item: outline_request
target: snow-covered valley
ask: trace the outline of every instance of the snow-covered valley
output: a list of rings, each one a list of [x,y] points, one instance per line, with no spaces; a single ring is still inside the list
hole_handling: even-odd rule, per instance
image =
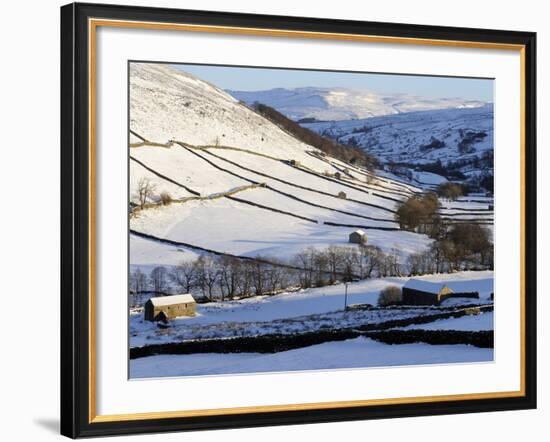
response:
[[[332,247],[361,250],[349,241],[350,232],[361,229],[367,245],[390,260],[392,268],[407,268],[409,257],[428,253],[435,240],[427,234],[402,229],[395,216],[401,203],[414,196],[421,196],[440,182],[437,175],[422,171],[414,180],[407,181],[387,170],[373,171],[331,156],[303,142],[219,88],[167,65],[130,63],[129,225],[130,270],[149,278],[154,268],[175,269],[183,263],[195,263],[199,257],[222,257],[287,265],[287,274],[305,268],[291,259],[309,250],[325,251]],[[400,287],[409,279],[407,270],[401,272],[385,269],[376,276],[344,285],[341,272],[332,284],[293,291],[283,290],[259,296],[214,299],[197,304],[196,317],[177,317],[161,328],[154,322],[144,320],[143,304],[152,294],[131,294],[129,325],[131,348],[217,339],[248,338],[280,334],[292,335],[339,329],[354,329],[395,320],[412,320],[400,329],[414,331],[414,319],[433,315],[433,321],[421,319],[420,330],[492,331],[493,271],[461,271],[424,277],[431,281],[443,281],[457,292],[479,292],[479,299],[459,300],[466,305],[488,306],[492,309],[471,316],[463,309],[451,318],[436,316],[451,310],[417,307],[376,309],[380,292],[389,285]],[[169,376],[433,363],[443,363],[492,360],[492,349],[466,345],[431,345],[424,343],[389,345],[364,336],[348,340],[324,343],[270,354],[217,354],[163,355],[134,358],[130,362],[130,377]],[[493,197],[466,196],[453,201],[441,199],[437,214],[450,226],[471,222],[493,230]],[[409,119],[396,120],[397,131],[411,130],[440,137],[455,119],[465,119],[458,109],[434,112],[434,121],[423,119],[423,126]],[[355,130],[378,119],[307,124],[313,129],[348,142]],[[461,106],[468,112],[489,112],[482,103],[418,103],[417,109],[437,109]],[[390,160],[390,149],[405,150],[404,145],[392,142],[387,127],[374,132],[382,141],[376,154]],[[488,135],[475,143],[476,149],[492,151],[492,132]],[[450,144],[435,156],[449,161],[456,146]],[[205,296],[203,288],[194,287],[192,293],[198,299]],[[176,292],[179,288],[172,283],[163,288],[166,293]],[[400,112],[414,108],[412,97]],[[361,308],[346,310],[345,305],[360,304]],[[415,135],[415,143],[425,142],[421,135]],[[357,280],[358,269],[349,272]],[[401,118],[404,114],[379,118]],[[392,114],[381,109],[379,115]]]
[[[257,102],[271,106],[288,117],[299,122],[302,126],[339,142],[363,148],[385,165],[397,163],[404,166],[411,182],[421,185],[438,184],[445,180],[446,168],[451,167],[453,173],[449,175],[450,179],[458,180],[479,179],[492,174],[493,130],[493,105],[489,102],[451,98],[432,98],[412,96],[404,94],[381,94],[370,91],[335,88],[304,88],[288,89],[281,88],[265,91],[228,91],[235,97],[251,105]],[[439,170],[433,167],[431,172],[421,167],[440,163],[444,167]]]
[[[493,107],[491,103],[480,107],[411,112],[373,118],[303,124],[312,130],[337,139],[342,142],[363,147],[378,158],[384,163],[394,162],[421,165],[440,161],[444,166],[459,161],[466,163],[460,170],[466,175],[486,170],[492,171],[493,131]],[[425,177],[416,177],[421,182],[430,182]]]

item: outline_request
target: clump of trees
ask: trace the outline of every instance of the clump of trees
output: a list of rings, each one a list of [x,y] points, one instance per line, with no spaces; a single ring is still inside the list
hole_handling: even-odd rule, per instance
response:
[[[430,142],[430,143],[423,145],[420,146],[420,150],[423,151],[429,150],[438,149],[442,148],[446,146],[445,142],[438,139],[432,136]]]
[[[446,182],[439,185],[437,189],[437,193],[440,197],[445,198],[449,200],[454,201],[459,197],[463,196],[464,193],[463,188],[460,184],[450,182]]]
[[[402,289],[398,286],[389,286],[382,290],[378,299],[378,305],[383,306],[398,305],[402,303]]]
[[[474,132],[476,131],[464,131],[464,129],[459,129],[459,133],[461,137],[461,139],[457,146],[458,150],[461,154],[468,154],[476,151],[475,147],[473,145],[487,137],[487,133],[484,131]]]
[[[441,219],[438,213],[439,202],[436,194],[430,192],[421,196],[417,195],[412,196],[398,205],[395,218],[399,224],[401,229],[427,234],[433,237],[437,236],[441,222]]]
[[[456,224],[441,230],[443,236],[432,243],[431,247],[423,253],[413,254],[408,257],[409,274],[414,275],[433,273],[450,272],[471,269],[493,269],[493,244],[490,231],[479,224],[465,223]]]
[[[347,162],[362,166],[373,172],[378,163],[377,160],[363,149],[359,147],[340,143],[335,140],[324,137],[315,132],[301,126],[296,122],[288,118],[271,107],[257,102],[253,106],[254,110],[258,113],[287,131],[305,143],[315,147],[329,155]]]

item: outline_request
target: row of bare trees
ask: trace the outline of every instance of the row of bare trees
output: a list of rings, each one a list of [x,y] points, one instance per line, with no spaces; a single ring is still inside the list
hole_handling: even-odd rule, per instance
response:
[[[374,246],[361,245],[357,247],[353,246],[331,246],[325,249],[308,248],[298,253],[287,263],[272,257],[257,257],[252,261],[229,256],[214,257],[206,255],[200,257],[193,261],[185,261],[169,268],[162,266],[154,267],[148,276],[139,268],[130,273],[130,291],[135,294],[150,292],[165,294],[171,292],[190,293],[209,301],[239,298],[257,295],[274,294],[289,288],[300,288],[319,287],[333,284],[339,281],[349,281],[374,277],[398,276],[402,275],[403,267],[397,249],[387,253]]]
[[[453,226],[444,237],[435,240],[425,252],[410,255],[405,260],[396,248],[386,253],[378,247],[366,245],[352,246],[333,246],[323,249],[310,247],[296,254],[291,260],[284,262],[272,257],[257,257],[253,259],[242,259],[230,256],[215,257],[208,255],[201,256],[193,261],[185,261],[171,267],[157,266],[147,275],[138,268],[130,274],[130,292],[137,294],[147,292],[162,294],[173,293],[193,293],[198,298],[210,301],[240,298],[257,295],[275,294],[293,287],[298,288],[320,287],[360,279],[438,273],[469,269],[493,269],[493,247],[488,230],[477,224],[462,224]]]
[[[331,246],[325,249],[308,248],[294,256],[292,264],[300,269],[297,273],[299,285],[304,288],[315,286],[321,286],[333,284],[338,281],[351,281],[355,279],[363,279],[375,277],[398,276],[402,274],[399,252],[395,249],[388,253],[383,252],[378,246],[360,245],[358,247],[342,246]]]
[[[154,292],[158,294],[163,294],[173,291],[184,293],[193,293],[209,301],[231,299],[237,296],[242,297],[275,293],[292,285],[292,272],[275,259],[265,260],[259,257],[255,260],[245,260],[229,256],[216,257],[206,256],[201,256],[193,261],[184,261],[177,265],[169,268],[158,266],[153,269],[148,278],[139,268],[130,274],[130,289],[132,293]]]

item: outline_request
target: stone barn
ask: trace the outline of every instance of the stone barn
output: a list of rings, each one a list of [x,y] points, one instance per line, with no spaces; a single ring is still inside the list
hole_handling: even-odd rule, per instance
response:
[[[367,236],[365,232],[361,230],[357,230],[349,234],[349,243],[360,244],[366,244],[367,242]]]
[[[410,279],[404,286],[402,290],[403,302],[404,305],[439,305],[444,300],[453,296],[453,291],[448,286],[443,283],[433,282],[415,279]]]
[[[195,316],[196,306],[196,302],[191,294],[180,294],[178,295],[164,296],[151,298],[145,303],[144,312],[144,319],[150,321],[162,321],[182,316]]]

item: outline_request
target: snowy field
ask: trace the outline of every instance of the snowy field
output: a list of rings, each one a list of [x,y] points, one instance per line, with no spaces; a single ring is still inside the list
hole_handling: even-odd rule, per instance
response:
[[[206,339],[251,336],[284,333],[290,334],[352,327],[398,319],[403,319],[426,315],[439,314],[440,310],[422,307],[403,309],[361,310],[344,311],[345,301],[345,289],[343,283],[331,286],[303,290],[272,296],[259,296],[233,301],[215,302],[197,305],[197,313],[195,317],[182,317],[172,320],[169,328],[160,328],[154,323],[144,320],[143,313],[140,309],[133,310],[130,316],[130,347],[135,347],[172,342],[180,342],[197,339]],[[431,275],[421,278],[426,280],[443,282],[456,292],[478,291],[481,299],[452,298],[443,302],[441,307],[449,307],[459,304],[493,304],[488,298],[493,291],[493,274],[490,270],[481,272],[462,272],[451,275]],[[389,285],[403,286],[408,278],[387,278],[365,280],[349,284],[347,301],[347,305],[367,304],[376,305],[380,291]],[[469,323],[469,330],[492,330],[492,314],[485,314],[469,318],[453,318],[422,325],[417,328],[426,329],[443,329],[468,330],[463,323]]]
[[[436,364],[484,362],[493,362],[493,349],[479,348],[463,345],[404,344],[397,346],[386,345],[367,338],[360,337],[355,339],[339,342],[329,342],[304,348],[271,354],[258,354],[254,353],[234,354],[158,355],[132,360],[130,366],[130,377],[135,378],[253,373],[280,371],[312,370],[321,369],[321,370],[415,365],[422,364]]]

